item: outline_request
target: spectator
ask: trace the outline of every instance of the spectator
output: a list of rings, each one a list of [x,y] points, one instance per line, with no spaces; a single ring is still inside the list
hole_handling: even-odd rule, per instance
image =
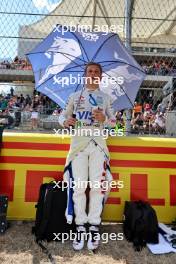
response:
[[[169,102],[168,100],[166,104],[162,104],[162,102],[160,102],[157,106],[157,112],[161,112],[164,113],[168,111],[169,109]]]
[[[152,107],[151,106],[149,103],[144,103],[143,108],[144,108],[144,112],[151,112]]]
[[[143,125],[144,133],[150,134],[152,130],[152,123],[154,119],[154,113],[153,115],[152,111],[145,111],[143,117],[144,117],[144,121]]]
[[[22,93],[20,96],[20,104],[22,105],[24,103],[25,99]]]
[[[139,113],[142,113],[142,105],[140,105],[137,101],[134,103],[133,114],[132,112],[132,117],[136,117]]]
[[[25,105],[24,103],[25,107],[27,105],[31,105],[32,104],[32,100],[28,94],[27,95],[25,99]]]
[[[1,110],[5,110],[7,108],[8,102],[5,98],[1,98],[0,103],[0,108]]]
[[[170,111],[176,110],[176,91],[174,91],[171,96],[171,99],[168,107]]]
[[[152,127],[154,131],[154,133],[158,133],[161,134],[165,133],[166,128],[165,125],[165,120],[166,122],[164,114],[162,112],[158,112],[156,115],[154,122],[153,121]]]
[[[124,120],[122,116],[122,112],[117,112],[116,115],[116,129],[118,132],[118,129],[123,129],[124,132],[125,123]]]
[[[19,59],[17,55],[14,59],[15,60],[12,62],[17,63],[19,62]]]
[[[14,88],[12,86],[10,89],[10,94],[12,98],[14,94]]]
[[[139,113],[135,113],[137,114],[136,117],[133,118],[131,122],[132,128],[134,132],[143,133],[144,129],[143,124],[144,124],[144,120],[143,113],[141,112],[137,112]]]
[[[39,106],[40,102],[39,103],[38,95],[35,95],[32,105],[31,112],[31,117],[32,125],[31,129],[37,129],[38,127],[39,110]]]

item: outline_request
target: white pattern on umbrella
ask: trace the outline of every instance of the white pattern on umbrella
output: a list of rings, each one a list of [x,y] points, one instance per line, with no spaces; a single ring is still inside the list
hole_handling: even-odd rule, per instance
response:
[[[40,80],[39,79],[38,85],[41,85],[51,74],[54,75],[55,75],[62,71],[65,67],[69,65],[71,61],[75,61],[73,60],[81,55],[81,50],[78,42],[73,39],[69,39],[58,37],[57,37],[53,39],[55,40],[54,41],[50,47],[44,54],[48,59],[52,59],[51,64],[46,68],[45,72]]]

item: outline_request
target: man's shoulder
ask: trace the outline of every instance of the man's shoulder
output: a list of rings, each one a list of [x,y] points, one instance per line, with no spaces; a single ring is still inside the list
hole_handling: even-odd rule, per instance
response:
[[[98,95],[103,97],[104,98],[108,101],[111,100],[111,96],[110,95],[106,93],[101,90],[99,90]],[[81,94],[84,94],[84,92],[83,92],[79,90],[80,91],[75,92],[70,94],[69,98],[74,98],[72,99],[80,97]]]
[[[100,89],[99,94],[103,97],[108,101],[112,99],[110,95],[106,93],[101,90]]]
[[[78,92],[74,92],[70,94],[69,98],[77,98],[79,95],[80,97],[81,91],[76,91]]]

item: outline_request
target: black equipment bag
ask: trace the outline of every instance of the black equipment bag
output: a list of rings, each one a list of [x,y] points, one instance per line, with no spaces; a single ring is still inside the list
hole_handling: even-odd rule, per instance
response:
[[[0,195],[0,234],[4,234],[6,230],[9,226],[6,218],[8,205],[8,197],[5,195]]]
[[[124,219],[123,228],[124,234],[127,240],[133,243],[135,250],[139,251],[143,249],[142,248],[146,246],[146,243],[150,243],[157,244],[159,241],[158,234],[159,232],[157,216],[155,210],[151,207],[149,203],[141,201],[136,201],[132,202],[126,201],[125,204],[124,215]]]
[[[39,197],[38,202],[36,206],[37,210],[36,211],[36,215],[35,226],[32,228],[32,232],[35,234],[37,242],[42,240],[53,241],[61,241],[61,233],[65,233],[69,234],[70,230],[74,230],[75,226],[74,221],[71,225],[67,223],[66,219],[65,214],[67,203],[67,188],[62,188],[62,182],[56,184],[53,182],[49,183],[46,183],[41,185],[39,193]],[[60,233],[60,235],[56,237],[55,233],[56,234],[57,234]],[[60,188],[57,186],[59,184]]]

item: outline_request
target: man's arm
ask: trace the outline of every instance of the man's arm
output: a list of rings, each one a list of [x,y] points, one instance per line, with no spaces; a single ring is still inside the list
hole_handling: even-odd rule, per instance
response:
[[[76,119],[72,117],[72,116],[74,109],[74,100],[73,95],[71,95],[68,100],[66,105],[64,109],[59,116],[58,120],[61,126],[65,127],[69,127],[71,125],[75,126]]]

